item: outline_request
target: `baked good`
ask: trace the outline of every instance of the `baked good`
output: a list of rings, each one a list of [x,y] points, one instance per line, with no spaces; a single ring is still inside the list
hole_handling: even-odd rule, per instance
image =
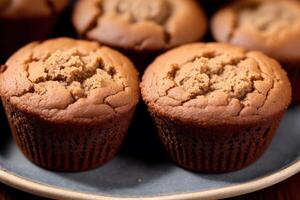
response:
[[[73,23],[79,34],[89,39],[95,40],[108,45],[125,49],[144,50],[158,50],[170,48],[181,44],[198,40],[202,37],[206,29],[206,20],[203,12],[194,0],[99,0],[79,0],[75,7],[73,17]]]
[[[155,121],[161,139],[167,151],[175,162],[182,167],[192,170],[204,172],[225,172],[239,169],[248,165],[260,157],[269,144],[276,130],[281,119],[291,100],[291,89],[289,81],[284,70],[282,70],[279,63],[259,52],[252,51],[248,52],[239,47],[218,43],[195,43],[176,48],[158,57],[146,70],[141,83],[141,91],[143,99]]]
[[[117,152],[125,136],[139,98],[138,75],[132,63],[124,56],[116,51],[97,43],[66,38],[59,38],[29,44],[15,53],[6,63],[0,75],[0,93],[15,141],[26,157],[37,165],[53,170],[64,171],[78,171],[90,169],[101,165],[111,159]]]
[[[293,89],[293,102],[300,102],[300,77],[299,73],[300,51],[300,2],[295,0],[248,0],[246,1],[238,1],[218,11],[212,19],[212,31],[216,40],[220,42],[225,42],[241,46],[248,49],[255,50],[259,50],[278,60],[287,72],[291,81]]]
[[[4,60],[8,58],[12,53],[22,46],[32,41],[44,39],[51,33],[59,15],[64,9],[68,4],[69,0],[2,0],[0,3],[0,27],[1,31],[0,44],[0,60]]]

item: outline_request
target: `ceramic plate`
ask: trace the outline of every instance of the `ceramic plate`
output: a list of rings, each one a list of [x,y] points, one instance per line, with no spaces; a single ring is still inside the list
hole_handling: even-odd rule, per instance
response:
[[[195,199],[214,199],[230,197],[255,191],[277,183],[295,174],[300,171],[300,108],[292,108],[286,115],[271,145],[266,152],[260,159],[250,166],[239,171],[221,174],[203,174],[190,172],[176,166],[170,161],[162,156],[162,153],[158,151],[156,156],[147,157],[147,154],[141,154],[142,150],[137,149],[129,151],[124,150],[110,162],[102,167],[87,172],[75,173],[62,173],[47,171],[36,166],[23,157],[13,142],[10,137],[1,138],[0,159],[0,181],[11,186],[22,190],[28,192],[47,197],[57,199],[93,199],[113,200],[122,198],[125,199],[133,199],[138,198],[143,200],[154,199],[170,200]],[[159,149],[156,145],[146,148]]]

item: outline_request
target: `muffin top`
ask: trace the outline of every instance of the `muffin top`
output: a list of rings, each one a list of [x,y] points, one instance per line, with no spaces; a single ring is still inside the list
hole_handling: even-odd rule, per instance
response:
[[[291,91],[290,84],[285,72],[281,68],[279,63],[259,52],[248,52],[238,47],[217,43],[210,43],[206,44],[198,43],[183,46],[170,51],[158,57],[147,69],[143,77],[141,88],[143,98],[146,103],[154,113],[185,122],[199,123],[206,124],[247,122],[267,119],[267,117],[279,114],[287,108],[291,100]]]
[[[134,109],[139,99],[138,75],[131,62],[124,56],[116,51],[93,42],[63,38],[59,38],[41,42],[34,42],[24,47],[14,54],[5,64],[0,75],[0,95],[6,99],[13,105],[22,110],[40,116],[45,119],[65,122],[66,121],[87,121],[98,122],[105,119],[110,119],[117,115],[125,114],[132,109]]]
[[[3,18],[19,19],[26,18],[42,17],[51,15],[55,13],[57,13],[63,10],[67,5],[69,1],[70,0],[0,0],[0,17]]]
[[[80,34],[90,39],[96,40],[108,45],[120,48],[127,49],[148,51],[152,51],[170,48],[180,44],[195,41],[199,39],[204,35],[206,28],[206,20],[203,11],[194,0],[79,0],[75,7],[73,15],[73,23]]]
[[[212,31],[215,38],[219,41],[240,45],[248,49],[260,50],[271,56],[280,60],[281,61],[300,61],[300,2],[295,0],[246,0],[244,1],[239,1],[218,11],[213,18],[212,23]]]

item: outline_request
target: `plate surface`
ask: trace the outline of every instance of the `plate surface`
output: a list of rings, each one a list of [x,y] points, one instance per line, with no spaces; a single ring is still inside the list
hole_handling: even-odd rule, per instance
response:
[[[229,197],[255,191],[274,184],[283,180],[295,174],[300,171],[300,107],[290,109],[284,118],[278,131],[271,145],[266,152],[260,159],[250,166],[244,169],[234,172],[222,174],[203,174],[190,172],[178,167],[167,159],[162,159],[157,156],[158,159],[151,159],[141,156],[135,156],[134,153],[122,152],[114,159],[104,166],[97,169],[86,172],[76,173],[65,173],[53,172],[42,169],[34,165],[24,158],[15,145],[10,137],[0,139],[0,181],[4,183],[25,191],[52,198],[67,199],[105,199],[109,200],[122,198],[127,199],[137,198],[144,199],[174,199],[212,199]]]

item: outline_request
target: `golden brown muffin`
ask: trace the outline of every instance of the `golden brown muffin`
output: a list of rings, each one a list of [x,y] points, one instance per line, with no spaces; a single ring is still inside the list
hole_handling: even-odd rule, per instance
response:
[[[62,171],[74,171],[85,170],[99,166],[112,158],[117,152],[123,140],[139,99],[138,75],[131,62],[121,54],[111,49],[93,42],[63,38],[59,38],[41,42],[35,42],[26,46],[14,54],[6,63],[6,67],[0,75],[0,92],[14,138],[20,148],[26,157],[35,163],[45,168]]]
[[[259,52],[248,52],[238,47],[217,43],[196,43],[177,48],[166,53],[157,58],[146,70],[141,85],[142,97],[155,120],[162,141],[168,153],[179,165],[188,169],[205,172],[225,172],[239,169],[248,165],[260,157],[270,142],[276,130],[280,120],[291,101],[291,90],[289,81],[285,73],[276,61]]]
[[[0,27],[1,31],[0,44],[0,60],[5,58],[10,55],[19,48],[27,43],[32,41],[37,40],[45,39],[51,32],[59,15],[68,4],[69,0],[0,0]]]
[[[95,40],[108,45],[124,49],[129,49],[139,51],[154,51],[167,49],[181,44],[199,40],[204,35],[206,28],[206,20],[203,11],[194,0],[79,0],[75,7],[73,18],[73,23],[79,34],[89,39]]]
[[[216,13],[212,20],[212,31],[216,40],[222,42],[226,42],[244,47],[253,50],[259,50],[278,60],[287,71],[293,87],[293,100],[296,102],[300,102],[300,79],[299,74],[300,52],[300,2],[295,0],[250,0],[245,1],[239,1],[229,6],[222,9]]]

